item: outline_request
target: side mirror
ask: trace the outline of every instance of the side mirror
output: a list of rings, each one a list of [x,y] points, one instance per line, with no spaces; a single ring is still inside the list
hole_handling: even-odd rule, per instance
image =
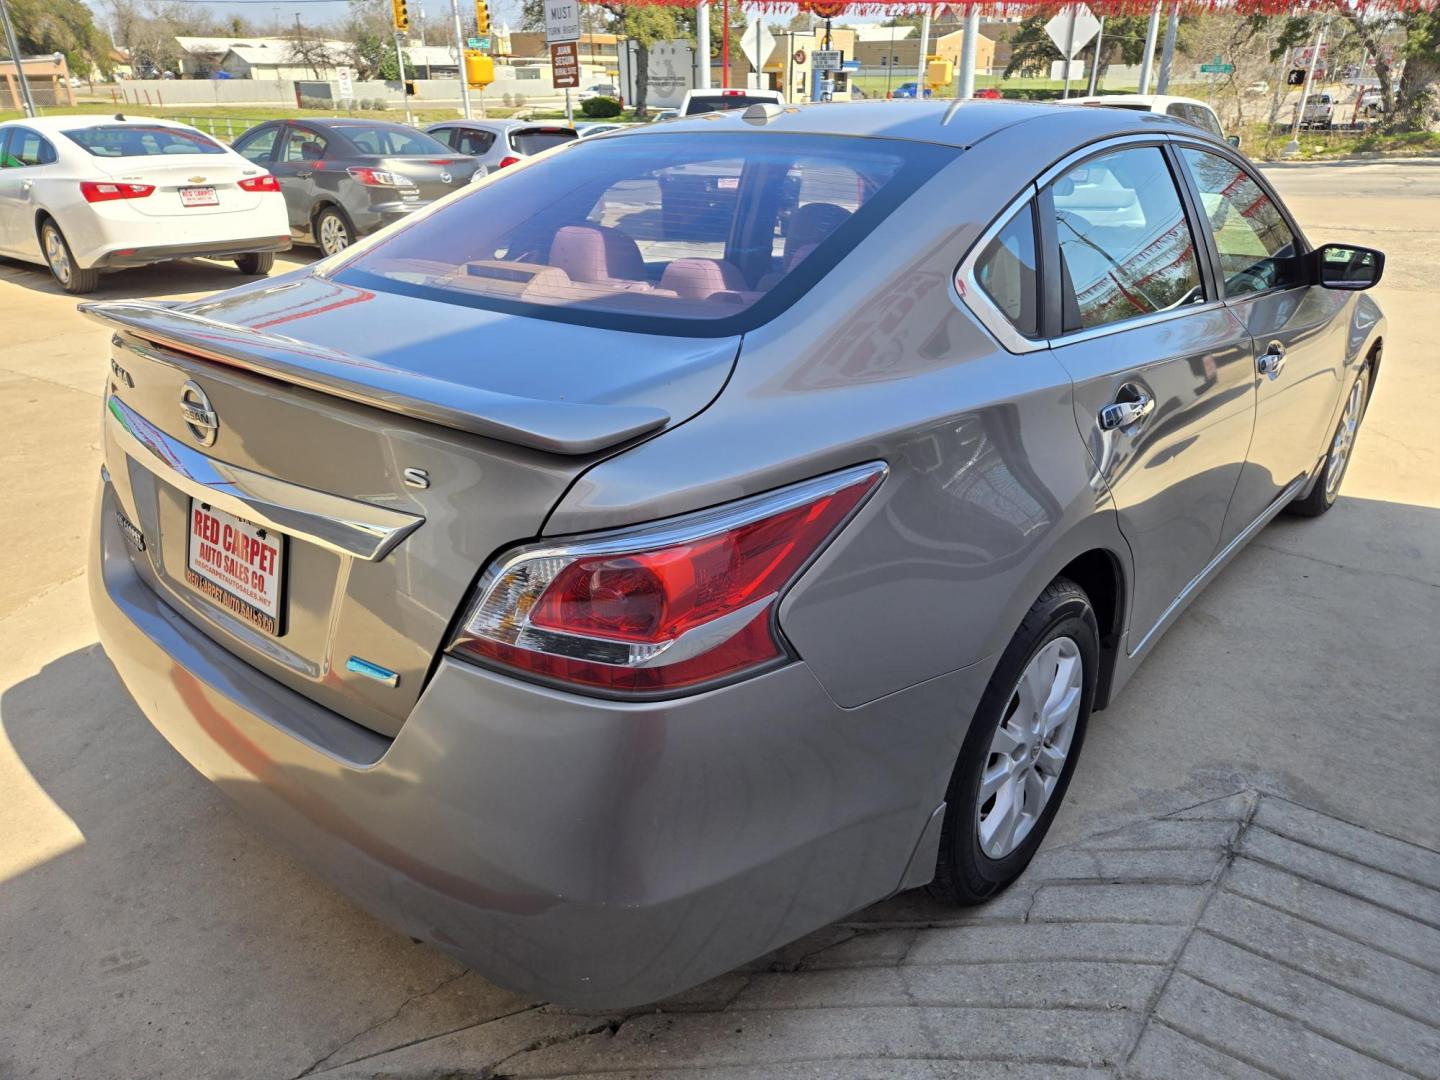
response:
[[[1235,134],[1227,137],[1226,142],[1235,149],[1240,149],[1242,144],[1242,139],[1240,135]]]
[[[1368,289],[1379,283],[1383,273],[1386,256],[1379,250],[1343,244],[1325,244],[1311,254],[1314,269],[1312,281],[1326,288],[1355,291]]]

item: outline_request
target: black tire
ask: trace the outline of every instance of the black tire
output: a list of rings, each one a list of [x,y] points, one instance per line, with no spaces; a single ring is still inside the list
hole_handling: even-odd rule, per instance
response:
[[[275,252],[252,252],[237,257],[234,261],[239,272],[245,275],[256,275],[261,276],[268,275],[273,268],[275,260]]]
[[[40,244],[53,278],[68,294],[83,294],[93,291],[99,284],[99,269],[83,269],[76,266],[69,244],[56,222],[52,219],[46,218],[40,225]]]
[[[1327,512],[1336,502],[1353,454],[1354,445],[1368,405],[1371,367],[1368,362],[1360,371],[1347,396],[1345,405],[1311,489],[1303,498],[1297,498],[1286,507],[1286,513],[1296,516],[1315,518]],[[1350,421],[1350,404],[1352,400],[1357,403],[1358,413],[1354,419],[1354,427],[1333,483],[1329,483],[1332,470],[1332,460],[1336,455],[1341,431]]]
[[[313,234],[317,245],[325,256],[333,255],[354,243],[357,237],[355,231],[348,218],[342,211],[333,206],[326,206],[315,216]],[[332,229],[338,235],[343,234],[343,242],[332,250],[326,245],[330,242],[325,238]]]
[[[1086,593],[1071,581],[1057,577],[1032,606],[1002,656],[983,695],[961,749],[949,786],[935,877],[928,889],[938,899],[964,906],[982,903],[1002,891],[1022,873],[1039,847],[1061,803],[1078,760],[1094,698],[1099,662],[1099,634],[1093,608]],[[981,776],[992,760],[992,742],[1000,726],[1017,712],[1020,677],[1043,648],[1060,638],[1068,638],[1077,646],[1081,665],[1079,709],[1065,761],[1047,802],[1023,839],[1008,854],[996,859],[982,850],[980,836],[982,806],[979,802]]]

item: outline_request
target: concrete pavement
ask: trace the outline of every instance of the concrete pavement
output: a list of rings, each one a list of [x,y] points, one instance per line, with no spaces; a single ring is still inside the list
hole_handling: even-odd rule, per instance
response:
[[[1388,250],[1387,280],[1376,293],[1392,324],[1383,373],[1338,507],[1319,522],[1277,521],[1204,593],[1112,708],[1099,716],[1043,857],[1021,887],[965,918],[908,893],[662,1007],[630,1017],[571,1014],[499,989],[369,919],[241,822],[142,720],[94,643],[81,580],[95,475],[105,337],[36,271],[0,261],[0,407],[9,422],[0,479],[0,739],[0,1077],[568,1075],[861,1076],[1295,1075],[1434,1075],[1440,1007],[1437,745],[1440,689],[1440,372],[1432,358],[1440,322],[1433,296],[1440,239],[1440,167],[1387,163],[1275,169],[1271,174],[1314,241],[1352,239]],[[112,278],[105,295],[200,295],[238,280],[232,271],[189,264]]]

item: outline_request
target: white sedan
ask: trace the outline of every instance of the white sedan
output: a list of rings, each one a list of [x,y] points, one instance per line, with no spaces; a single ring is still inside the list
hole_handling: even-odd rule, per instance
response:
[[[291,238],[285,200],[273,175],[193,127],[155,118],[102,117],[90,115],[27,119],[0,123],[0,255],[48,266],[65,291],[82,294],[95,288],[101,271],[189,257],[232,259],[243,274],[267,274],[273,265],[274,253],[290,248]]]

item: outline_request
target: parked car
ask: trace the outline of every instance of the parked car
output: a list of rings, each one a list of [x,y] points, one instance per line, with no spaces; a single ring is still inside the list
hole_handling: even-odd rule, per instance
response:
[[[516,164],[530,156],[574,140],[579,137],[577,130],[563,124],[508,120],[467,120],[445,122],[428,126],[426,132],[456,151],[474,157],[485,171],[492,171]]]
[[[233,261],[243,274],[268,274],[276,252],[291,247],[283,206],[274,177],[197,129],[167,120],[86,115],[36,118],[0,123],[0,254],[48,267],[58,284],[71,294],[94,290],[102,272],[175,259],[205,257]]]
[[[1371,121],[1383,118],[1385,111],[1383,96],[1378,89],[1364,89],[1355,100],[1354,115],[1357,120]]]
[[[596,97],[607,97],[618,100],[621,96],[616,86],[612,84],[595,84],[580,91],[578,96],[581,103]]]
[[[1333,126],[1335,101],[1329,93],[1312,93],[1305,98],[1303,112],[1300,117],[1300,128],[1305,129],[1318,128],[1328,130]],[[1301,107],[1298,101],[1292,108],[1292,122],[1295,114]]]
[[[651,122],[657,122],[674,118],[680,114],[679,110],[674,108],[666,108],[655,110],[651,116]]]
[[[707,89],[692,89],[686,92],[678,109],[678,116],[689,116],[707,112],[741,110],[756,104],[785,104],[785,98],[781,92],[775,90],[720,87]]]
[[[531,998],[613,1009],[667,997],[908,887],[967,905],[993,897],[1024,871],[1060,807],[1094,713],[1112,701],[1191,601],[1281,511],[1320,515],[1335,503],[1380,364],[1387,323],[1366,290],[1381,278],[1383,254],[1348,244],[1313,246],[1260,171],[1196,126],[1124,110],[981,102],[892,110],[859,104],[698,117],[572,143],[492,178],[335,260],[197,302],[85,304],[112,339],[89,590],[104,648],[139,707],[183,756],[363,906]],[[656,228],[669,170],[724,176],[732,196]],[[1226,638],[1167,657],[1203,673]],[[798,200],[782,237],[778,214],[794,177]]]
[[[1262,80],[1249,84],[1246,89],[1247,94],[1259,96],[1270,94],[1270,86],[1268,82]]]
[[[900,85],[891,94],[892,98],[897,99],[916,99],[918,84],[915,82],[908,82]],[[924,89],[923,97],[927,99],[932,97],[934,92],[928,87]]]
[[[1165,95],[1121,95],[1117,94],[1076,97],[1064,100],[1063,104],[1099,106],[1160,114],[1191,124],[1222,139],[1228,139],[1214,111],[1207,103],[1195,99]],[[1241,145],[1240,135],[1228,136],[1229,143],[1237,148]]]
[[[253,127],[233,143],[238,154],[274,173],[284,195],[290,232],[299,241],[315,243],[326,256],[336,254],[360,237],[403,219],[437,199],[470,183],[477,164],[427,135],[405,125],[378,120],[326,118],[267,122]]]
[[[977,99],[986,100],[1000,100],[1004,97],[1000,87],[984,87],[976,89],[973,96]]]

